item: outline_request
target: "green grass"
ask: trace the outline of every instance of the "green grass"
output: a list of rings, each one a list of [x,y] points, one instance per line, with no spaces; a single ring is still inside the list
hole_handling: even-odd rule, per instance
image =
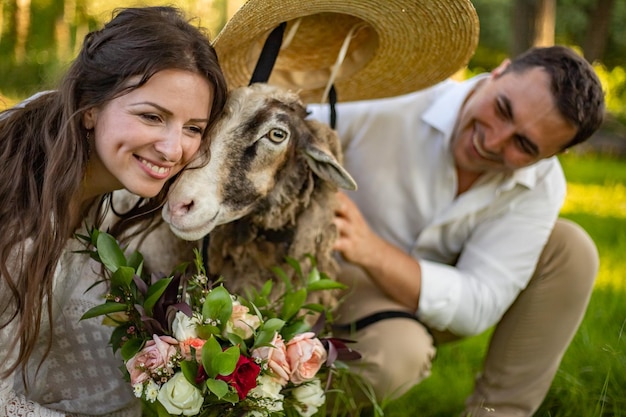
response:
[[[568,180],[568,196],[561,215],[577,222],[587,230],[597,244],[601,261],[599,273],[589,307],[579,330],[565,355],[548,394],[535,416],[548,417],[626,417],[626,161],[591,155],[566,154],[560,158]],[[450,417],[458,415],[462,411],[465,399],[473,389],[474,376],[479,372],[489,336],[490,332],[452,344],[441,346],[430,377],[384,409],[384,417],[416,416],[421,417]]]

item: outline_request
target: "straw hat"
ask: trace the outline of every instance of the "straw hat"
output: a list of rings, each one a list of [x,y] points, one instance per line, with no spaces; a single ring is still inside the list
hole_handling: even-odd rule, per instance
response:
[[[477,45],[479,30],[478,17],[470,0],[248,0],[232,17],[215,39],[214,45],[230,88],[240,87],[248,84],[268,34],[283,22],[287,22],[282,45],[268,83],[299,91],[303,100],[310,103],[324,101],[331,80],[335,87],[339,102],[394,96],[421,89],[443,80],[467,64]]]

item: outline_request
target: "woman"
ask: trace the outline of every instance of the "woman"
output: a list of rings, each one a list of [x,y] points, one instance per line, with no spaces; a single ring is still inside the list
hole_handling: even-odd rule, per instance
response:
[[[180,11],[168,7],[124,8],[101,30],[90,33],[85,39],[82,49],[57,90],[36,96],[21,106],[0,113],[0,168],[5,180],[0,183],[0,314],[0,415],[40,415],[52,416],[90,414],[129,416],[138,414],[131,392],[115,367],[119,365],[107,346],[108,334],[98,322],[78,322],[81,314],[94,303],[92,292],[83,292],[96,280],[84,254],[76,253],[81,247],[73,235],[81,227],[100,224],[107,197],[114,190],[124,188],[145,198],[146,203],[126,214],[134,221],[151,218],[163,201],[170,184],[198,150],[207,150],[207,133],[223,108],[226,92],[225,82],[214,51],[204,31],[188,23]]]

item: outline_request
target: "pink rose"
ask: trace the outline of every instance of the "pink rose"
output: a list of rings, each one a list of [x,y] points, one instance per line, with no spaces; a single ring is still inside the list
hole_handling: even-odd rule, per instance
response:
[[[126,367],[130,375],[132,385],[146,381],[158,370],[164,370],[167,375],[172,375],[174,371],[172,367],[171,359],[176,356],[178,342],[173,338],[169,336],[159,336],[153,335],[153,340],[147,342],[143,349],[126,362]]]
[[[286,357],[287,353],[286,347],[284,341],[279,333],[275,333],[271,346],[265,346],[254,349],[251,353],[252,357],[261,359],[267,361],[268,368],[272,371],[273,380],[282,386],[285,386],[289,380],[291,369]]]
[[[260,319],[255,315],[249,313],[249,309],[245,306],[236,301],[232,304],[232,314],[226,325],[226,332],[235,333],[243,339],[248,339],[253,335],[253,331],[257,329],[260,325]]]
[[[190,360],[195,359],[197,362],[201,363],[201,351],[203,346],[206,341],[202,339],[198,338],[189,338],[179,342],[179,344],[182,357],[186,360]],[[193,358],[191,352],[191,348],[195,349],[195,358]]]
[[[294,336],[287,344],[287,359],[290,365],[291,371],[291,375],[290,380],[295,384],[300,384],[313,379],[327,358],[327,353],[322,343],[315,336],[314,332],[307,332]]]

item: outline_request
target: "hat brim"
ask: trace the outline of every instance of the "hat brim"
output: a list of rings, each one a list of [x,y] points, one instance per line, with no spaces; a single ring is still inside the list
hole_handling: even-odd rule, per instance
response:
[[[350,101],[395,96],[422,89],[446,79],[468,63],[478,43],[479,26],[476,11],[469,0],[287,0],[249,0],[235,13],[215,39],[214,45],[230,89],[248,84],[264,42],[270,32],[283,22],[288,22],[287,32],[295,20],[300,19],[300,26],[290,44],[280,52],[268,83],[296,90],[307,103],[321,101],[340,47],[348,32],[356,25],[360,27],[350,44],[346,58],[334,82],[339,101]]]

